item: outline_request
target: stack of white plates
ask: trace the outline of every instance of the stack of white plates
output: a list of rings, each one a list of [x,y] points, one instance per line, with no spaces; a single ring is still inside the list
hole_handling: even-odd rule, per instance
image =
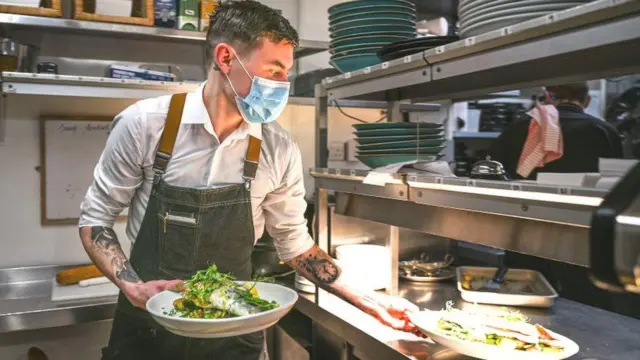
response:
[[[591,1],[593,0],[460,0],[458,8],[459,28],[460,37],[469,37],[479,35],[491,31],[526,21],[552,13],[562,11]]]

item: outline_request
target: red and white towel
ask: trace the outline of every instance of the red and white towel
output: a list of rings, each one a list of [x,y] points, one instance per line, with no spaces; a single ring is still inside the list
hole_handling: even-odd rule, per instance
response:
[[[558,111],[554,106],[537,104],[534,108],[527,113],[532,119],[530,123],[527,136],[518,164],[517,173],[526,179],[536,167],[541,167],[548,163],[563,157],[563,139],[559,119]]]

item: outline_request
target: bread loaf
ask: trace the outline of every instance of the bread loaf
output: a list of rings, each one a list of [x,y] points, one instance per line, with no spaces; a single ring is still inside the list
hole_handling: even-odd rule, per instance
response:
[[[100,277],[104,276],[100,271],[95,265],[84,266],[71,268],[63,270],[57,273],[56,278],[57,283],[61,285],[73,285],[78,283],[83,280]]]

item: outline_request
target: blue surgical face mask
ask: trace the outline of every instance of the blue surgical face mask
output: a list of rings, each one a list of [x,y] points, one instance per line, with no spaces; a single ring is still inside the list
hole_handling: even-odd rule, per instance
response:
[[[277,81],[271,80],[257,76],[251,76],[242,63],[236,53],[236,57],[247,75],[252,81],[250,90],[246,97],[239,96],[228,76],[225,74],[236,96],[236,102],[239,112],[246,122],[256,124],[273,122],[281,115],[287,103],[289,95],[290,82]]]

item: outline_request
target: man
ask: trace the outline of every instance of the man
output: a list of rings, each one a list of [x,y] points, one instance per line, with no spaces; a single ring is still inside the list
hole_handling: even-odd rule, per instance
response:
[[[562,157],[532,171],[527,179],[535,180],[539,172],[575,173],[598,172],[598,158],[622,158],[622,148],[621,139],[615,128],[607,122],[586,114],[584,110],[589,104],[591,100],[587,83],[578,83],[556,86],[550,86],[546,88],[546,99],[548,104],[555,105],[558,111],[564,144]],[[492,160],[501,162],[512,179],[523,179],[516,172],[521,153],[526,139],[531,118],[527,117],[516,121],[504,131],[492,145],[489,151]]]
[[[222,2],[212,16],[205,49],[209,68],[207,81],[195,92],[144,100],[128,108],[115,118],[112,131],[94,174],[94,180],[81,206],[80,236],[87,253],[100,270],[121,289],[109,344],[103,351],[104,360],[127,359],[259,359],[263,349],[262,333],[223,339],[200,340],[172,335],[153,321],[143,309],[147,300],[160,291],[179,288],[181,280],[215,263],[221,271],[233,273],[238,279],[249,280],[251,275],[250,253],[265,226],[274,240],[281,259],[322,288],[350,302],[394,328],[406,328],[402,313],[417,307],[401,300],[355,291],[342,281],[340,269],[326,253],[317,247],[309,236],[303,214],[305,210],[303,175],[299,149],[286,132],[273,122],[283,110],[288,96],[288,73],[294,63],[293,51],[299,36],[286,19],[270,8],[255,1]],[[129,262],[112,227],[116,216],[129,205],[127,233],[133,244]]]
[[[558,111],[560,125],[564,144],[562,157],[533,170],[527,179],[535,180],[539,172],[574,173],[598,172],[598,158],[622,158],[621,138],[613,126],[604,121],[584,113],[591,100],[586,82],[563,85],[546,87],[546,102],[555,106]],[[584,267],[552,261],[509,251],[506,256],[506,263],[509,267],[534,269],[541,272],[563,297],[602,308],[612,309],[611,300],[612,295],[595,287],[588,278],[588,269]],[[526,139],[531,118],[527,117],[517,121],[507,128],[491,146],[489,153],[492,159],[501,162],[512,179],[523,179],[516,172],[521,153]]]

